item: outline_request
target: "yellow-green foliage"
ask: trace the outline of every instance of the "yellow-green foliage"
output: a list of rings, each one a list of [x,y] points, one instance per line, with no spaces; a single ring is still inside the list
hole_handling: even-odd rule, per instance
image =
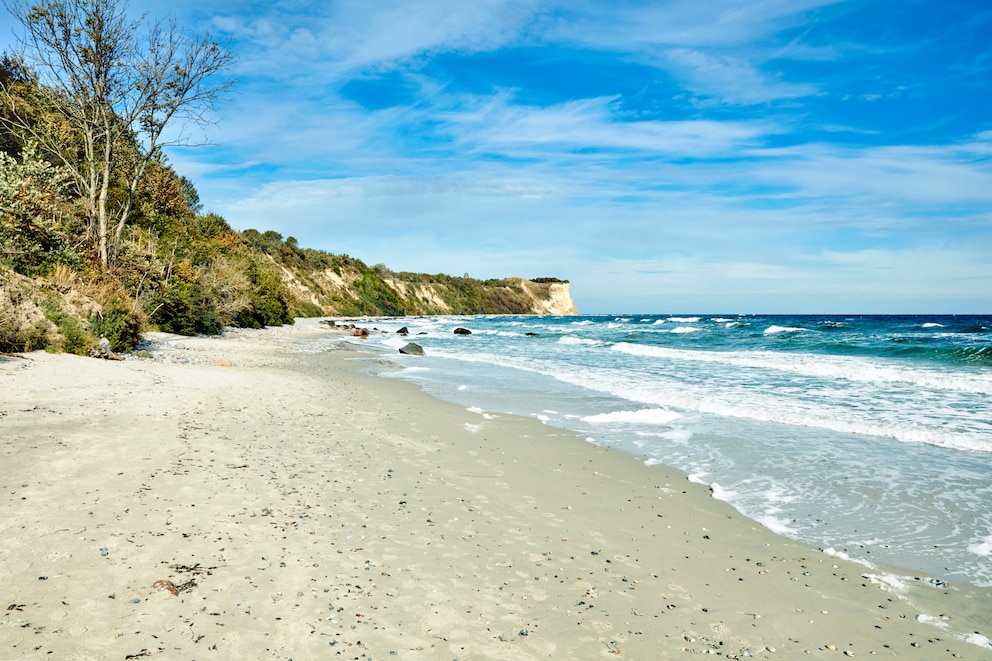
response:
[[[16,271],[30,276],[46,272],[59,263],[77,263],[78,259],[61,227],[62,193],[66,173],[41,158],[36,145],[29,143],[23,148],[20,159],[15,159],[0,150],[0,256]]]
[[[44,322],[37,322],[30,324],[22,324],[15,317],[4,314],[5,310],[0,305],[0,353],[17,353],[34,351],[45,348],[49,343],[48,325]]]
[[[50,342],[49,336],[52,325],[38,312],[32,297],[34,290],[9,269],[0,266],[0,352],[5,353],[26,352],[42,349]]]
[[[46,349],[52,351],[62,351],[75,354],[84,355],[90,350],[97,346],[97,337],[87,329],[80,317],[65,308],[56,296],[49,296],[43,306],[46,317],[56,325],[59,334],[46,345]]]

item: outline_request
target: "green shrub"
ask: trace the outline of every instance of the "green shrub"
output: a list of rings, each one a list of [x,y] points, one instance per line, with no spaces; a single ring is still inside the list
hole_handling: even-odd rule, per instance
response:
[[[325,314],[321,307],[308,301],[304,301],[299,303],[296,310],[296,316],[307,318],[311,318],[324,316]]]
[[[149,303],[153,308],[148,318],[162,331],[185,335],[208,334],[218,334],[223,327],[220,316],[212,305],[208,296],[203,287],[195,283],[190,283],[174,277],[165,288],[159,292]]]
[[[362,314],[371,315],[398,316],[404,316],[406,312],[396,291],[390,287],[378,275],[366,270],[361,280],[356,283],[356,288],[360,298],[362,310]]]
[[[63,232],[59,222],[63,189],[68,175],[64,169],[53,166],[44,160],[37,145],[30,141],[23,148],[20,161],[0,150],[0,259],[16,271],[29,276],[46,273],[60,263],[78,267],[79,260],[71,241]]]
[[[236,326],[246,328],[260,328],[268,326],[275,326],[292,323],[294,318],[292,311],[294,299],[271,265],[259,258],[254,258],[248,266],[247,275],[252,287],[249,306],[238,313],[232,323]]]
[[[97,338],[90,332],[86,328],[79,317],[66,310],[55,297],[48,297],[43,306],[46,317],[55,324],[62,337],[61,341],[46,345],[46,350],[55,351],[62,351],[79,355],[86,355],[89,350],[98,346]]]
[[[110,301],[104,308],[102,312],[92,315],[90,319],[90,329],[97,336],[105,337],[110,343],[112,350],[118,352],[126,352],[133,351],[138,345],[142,328],[142,321],[140,316],[129,303],[118,298]]]

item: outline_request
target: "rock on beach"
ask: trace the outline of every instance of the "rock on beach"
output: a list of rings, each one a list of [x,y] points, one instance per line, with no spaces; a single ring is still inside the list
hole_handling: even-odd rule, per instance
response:
[[[407,355],[424,356],[425,354],[423,347],[418,344],[410,342],[398,349],[399,353]]]

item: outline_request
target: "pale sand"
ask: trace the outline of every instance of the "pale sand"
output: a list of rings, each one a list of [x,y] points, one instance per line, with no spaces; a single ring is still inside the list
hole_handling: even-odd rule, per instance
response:
[[[744,518],[675,471],[601,448],[532,420],[482,415],[431,399],[408,384],[354,373],[354,352],[293,353],[289,343],[331,334],[303,323],[294,328],[234,333],[222,339],[158,337],[152,360],[117,362],[40,353],[0,361],[0,659],[511,659],[680,658],[693,654],[792,659],[883,656],[907,659],[992,659],[992,650],[958,637],[973,632],[990,635],[992,607],[989,591],[956,585],[941,589],[916,580],[902,593],[863,579],[866,568],[784,539]],[[154,584],[170,580],[179,596]]]

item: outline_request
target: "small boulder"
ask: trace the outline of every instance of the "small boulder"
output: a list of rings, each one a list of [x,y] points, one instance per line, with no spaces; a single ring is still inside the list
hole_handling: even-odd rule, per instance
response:
[[[105,337],[100,337],[98,347],[90,350],[88,355],[92,357],[110,360],[124,360],[123,357],[114,352],[110,343]]]
[[[409,355],[421,356],[425,355],[424,349],[420,345],[411,342],[406,344],[406,345],[399,349],[399,353]]]
[[[230,360],[226,358],[220,358],[215,362],[215,366],[222,367],[229,367],[233,365]]]
[[[470,330],[469,330],[465,328],[459,327],[453,330],[454,334],[463,335],[468,335],[472,334]]]
[[[409,332],[408,328],[404,326],[400,329],[396,331],[397,334],[405,336],[409,334]]]

